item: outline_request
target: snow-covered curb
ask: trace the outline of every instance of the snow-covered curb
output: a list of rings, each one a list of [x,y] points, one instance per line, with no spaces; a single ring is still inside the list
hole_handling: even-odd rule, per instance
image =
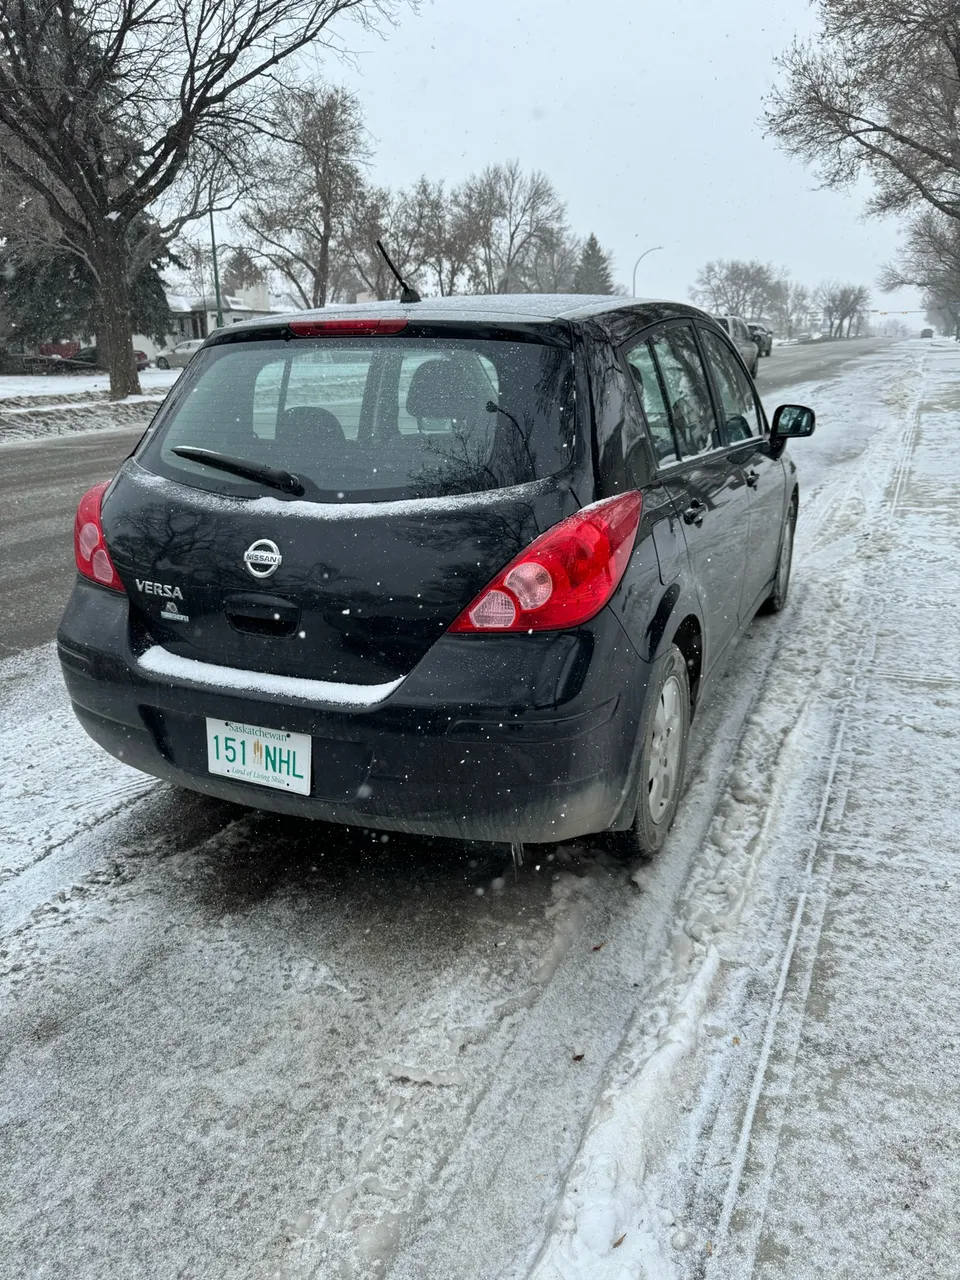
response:
[[[120,427],[145,429],[163,400],[162,396],[143,396],[116,402],[100,401],[63,402],[6,409],[0,400],[0,444],[107,430]]]
[[[109,400],[109,381],[106,375],[93,375],[50,377],[0,377],[0,444],[43,438],[52,435],[69,435],[122,427],[146,427],[181,372],[177,370],[161,371],[148,370],[141,375],[142,394],[115,401]]]

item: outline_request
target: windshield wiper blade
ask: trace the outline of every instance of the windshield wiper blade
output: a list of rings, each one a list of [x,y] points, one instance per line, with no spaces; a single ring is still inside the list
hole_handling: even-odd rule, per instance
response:
[[[200,463],[259,482],[296,496],[302,496],[306,490],[298,476],[282,468],[276,468],[253,461],[241,459],[203,448],[191,446],[176,446],[171,450],[177,456]]]

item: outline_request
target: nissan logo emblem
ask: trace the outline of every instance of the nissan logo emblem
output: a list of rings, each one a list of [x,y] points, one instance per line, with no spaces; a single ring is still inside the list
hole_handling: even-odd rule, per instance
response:
[[[259,539],[250,545],[244,553],[243,558],[247,569],[253,577],[262,579],[270,576],[275,573],[282,561],[282,556],[276,543],[269,539]]]

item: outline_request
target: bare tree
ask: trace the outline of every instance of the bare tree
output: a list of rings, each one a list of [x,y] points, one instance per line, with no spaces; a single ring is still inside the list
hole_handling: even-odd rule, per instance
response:
[[[695,285],[690,290],[692,299],[714,313],[750,317],[763,315],[777,288],[779,277],[772,267],[756,261],[728,260],[719,259],[707,263],[697,274]]]
[[[854,323],[858,323],[858,329],[864,319],[870,296],[867,287],[833,281],[825,281],[816,289],[813,300],[822,315],[830,337],[843,337],[845,323],[847,327],[846,336],[851,336]]]
[[[568,231],[565,226],[546,232],[538,241],[527,266],[527,280],[530,291],[540,293],[568,293],[574,291],[577,270],[583,250],[583,242]]]
[[[306,307],[323,307],[330,298],[331,257],[337,238],[344,235],[349,204],[357,199],[364,185],[363,168],[371,155],[358,98],[344,89],[322,86],[283,88],[274,95],[265,129],[274,143],[262,163],[256,189],[245,204],[239,218],[259,257],[277,271],[293,288]]]
[[[121,397],[139,390],[131,343],[130,282],[145,261],[157,256],[156,238],[166,242],[211,206],[231,203],[249,170],[248,144],[263,123],[266,96],[291,57],[311,45],[332,43],[331,22],[344,15],[369,22],[392,7],[394,0],[9,0],[0,6],[0,169],[39,194],[65,249],[85,259],[99,284],[104,318],[102,341],[110,370],[112,396]],[[155,214],[143,232],[143,211]]]
[[[871,297],[869,291],[865,286],[848,284],[841,287],[839,298],[839,336],[842,336],[843,322],[847,324],[846,337],[852,336],[855,324],[858,335],[866,316],[866,310]]]
[[[349,223],[345,233],[343,248],[345,271],[351,274],[359,289],[380,300],[399,296],[399,285],[376,246],[378,238],[388,245],[391,258],[399,271],[409,283],[418,283],[425,264],[425,246],[429,227],[430,205],[419,198],[419,185],[410,192],[392,192],[387,188],[369,187],[362,190],[351,204]]]
[[[881,336],[899,339],[905,338],[910,335],[907,325],[902,321],[898,319],[891,319],[882,322],[878,328],[878,332]]]
[[[843,286],[838,281],[824,281],[814,290],[813,301],[827,327],[829,337],[833,337],[840,322],[841,300],[841,291]]]
[[[810,293],[806,286],[790,281],[784,271],[776,282],[769,298],[767,308],[771,320],[776,330],[784,337],[791,338],[799,330],[807,327],[812,306]]]
[[[954,219],[960,217],[960,151],[957,141],[960,112],[960,7],[952,0],[818,0],[823,31],[817,42],[797,43],[779,60],[785,82],[768,97],[765,123],[787,151],[814,166],[827,186],[845,187],[864,171],[873,179],[876,193],[869,206],[874,213],[902,212],[923,205]]]
[[[565,208],[549,179],[539,171],[523,172],[517,160],[503,164],[492,165],[467,180],[455,196],[477,238],[469,271],[472,290],[482,293],[504,293],[526,289],[536,252],[565,228]]]
[[[904,248],[899,263],[884,267],[880,277],[880,286],[886,292],[912,286],[923,290],[923,305],[937,317],[935,323],[960,335],[960,222],[933,211],[925,211],[913,219],[908,228]]]

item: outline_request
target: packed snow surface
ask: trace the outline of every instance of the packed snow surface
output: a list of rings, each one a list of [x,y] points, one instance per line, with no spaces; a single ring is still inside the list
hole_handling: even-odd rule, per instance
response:
[[[712,702],[698,710],[681,812],[662,855],[638,866],[615,862],[596,841],[530,849],[516,871],[506,850],[351,831],[264,815],[168,788],[108,758],[83,736],[58,681],[52,645],[0,661],[0,1276],[139,1277],[527,1280],[798,1280],[944,1277],[960,1274],[957,991],[953,942],[960,913],[956,768],[960,696],[960,574],[956,552],[960,351],[953,344],[905,342],[846,366],[841,376],[780,392],[776,400],[814,404],[818,434],[791,447],[801,474],[801,504],[791,601],[785,613],[749,627]]]

